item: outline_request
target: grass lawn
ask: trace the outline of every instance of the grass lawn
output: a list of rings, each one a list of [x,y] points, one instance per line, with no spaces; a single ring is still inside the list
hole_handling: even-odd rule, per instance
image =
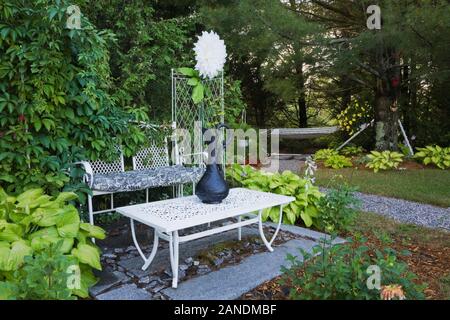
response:
[[[321,168],[316,172],[317,184],[321,186],[328,187],[339,185],[344,181],[350,185],[358,187],[358,191],[366,193],[375,194],[436,205],[443,207],[450,207],[450,170],[429,169],[407,170],[401,171],[397,170],[393,171],[387,171],[375,173],[371,171],[351,168],[338,170]]]

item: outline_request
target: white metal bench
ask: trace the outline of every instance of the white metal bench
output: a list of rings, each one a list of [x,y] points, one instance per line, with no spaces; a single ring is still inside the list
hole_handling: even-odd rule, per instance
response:
[[[203,174],[204,170],[203,166],[191,167],[184,167],[181,155],[175,159],[175,164],[171,165],[170,162],[167,144],[167,139],[160,146],[153,142],[148,148],[141,149],[132,159],[133,167],[133,171],[125,171],[124,158],[120,151],[117,161],[107,162],[99,160],[91,162],[83,161],[74,164],[81,165],[85,171],[84,180],[92,190],[92,195],[88,195],[88,204],[89,220],[91,224],[94,224],[94,215],[104,213],[115,211],[114,202],[114,193],[141,190],[146,190],[146,203],[149,199],[149,188],[173,186],[174,196],[178,197],[182,195],[182,185],[189,183],[196,184]],[[110,195],[110,208],[103,210],[94,211],[93,202],[93,198],[100,195]]]
[[[185,242],[238,228],[238,239],[241,240],[241,227],[252,224],[258,223],[261,238],[269,251],[273,251],[272,244],[281,227],[283,206],[295,200],[295,198],[276,194],[262,192],[241,188],[230,189],[229,196],[220,204],[204,204],[195,196],[191,196],[117,208],[117,212],[129,218],[131,222],[132,237],[135,245],[144,262],[142,269],[146,271],[157,253],[159,237],[169,242],[170,260],[173,276],[172,287],[177,288],[178,277],[179,244]],[[134,220],[154,228],[154,239],[152,251],[147,258],[143,252],[136,238]],[[280,216],[278,226],[270,241],[265,238],[262,222],[263,209],[280,206]],[[234,217],[238,217],[238,222],[184,236],[179,235],[180,230]]]

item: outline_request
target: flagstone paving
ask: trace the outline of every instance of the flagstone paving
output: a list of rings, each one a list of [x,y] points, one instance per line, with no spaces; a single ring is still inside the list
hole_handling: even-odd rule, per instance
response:
[[[271,253],[265,250],[263,244],[252,243],[246,239],[259,237],[258,229],[251,227],[242,228],[242,244],[251,254],[240,259],[230,258],[227,249],[215,258],[212,266],[203,265],[195,258],[201,252],[207,251],[218,244],[233,241],[237,243],[237,231],[233,230],[182,244],[180,252],[180,280],[178,289],[170,289],[172,275],[170,269],[168,246],[162,245],[149,269],[145,271],[141,270],[142,260],[133,246],[122,248],[106,249],[102,257],[104,270],[96,275],[102,280],[90,290],[92,298],[103,300],[119,300],[182,299],[235,299],[264,282],[269,280],[279,275],[281,266],[287,264],[286,259],[287,253],[299,255],[299,248],[309,251],[317,242],[320,238],[328,237],[324,234],[295,226],[284,226],[278,237],[285,242],[274,247],[275,251]],[[193,269],[197,270],[194,275],[185,273]],[[266,223],[266,228],[273,228],[274,224]],[[342,238],[335,241],[342,242]]]
[[[286,259],[287,254],[299,255],[298,249],[301,248],[306,251],[311,252],[312,247],[316,245],[316,242],[304,239],[295,239],[278,246],[274,252],[266,252],[253,255],[245,259],[242,263],[224,268],[214,272],[188,280],[179,284],[177,289],[168,288],[161,291],[169,298],[175,300],[233,300],[238,298],[243,294],[253,289],[259,285],[276,277],[282,274],[280,268],[283,265],[288,265]]]

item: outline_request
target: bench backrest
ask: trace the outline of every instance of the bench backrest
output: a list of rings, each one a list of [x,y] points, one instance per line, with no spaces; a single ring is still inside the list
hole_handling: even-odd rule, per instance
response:
[[[139,170],[152,169],[167,166],[169,166],[169,155],[167,143],[167,140],[165,139],[163,144],[158,145],[155,143],[151,143],[150,147],[142,149],[132,158],[133,166],[133,170]]]
[[[120,153],[119,158],[117,161],[111,162],[106,162],[99,160],[90,162],[91,167],[94,174],[108,174],[113,173],[124,172],[125,170],[124,162],[124,158],[122,153]]]

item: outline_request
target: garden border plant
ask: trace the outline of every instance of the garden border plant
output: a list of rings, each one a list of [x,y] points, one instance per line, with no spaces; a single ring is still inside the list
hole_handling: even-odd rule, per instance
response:
[[[226,170],[227,176],[231,181],[231,184],[245,187],[254,190],[279,194],[296,197],[296,200],[283,207],[284,218],[283,223],[294,224],[301,219],[308,228],[316,224],[319,216],[318,202],[323,195],[317,187],[313,186],[311,182],[298,176],[290,171],[285,171],[281,174],[277,173],[269,173],[254,169],[250,166],[244,166],[237,164],[233,164]],[[263,219],[278,222],[279,218],[279,209],[275,207],[263,210]]]
[[[91,269],[101,270],[100,257],[100,249],[92,243],[91,238],[104,239],[105,235],[103,229],[81,221],[77,209],[67,202],[77,199],[76,194],[64,192],[55,197],[44,194],[43,189],[30,189],[16,197],[8,195],[4,190],[0,188],[0,296],[4,299],[14,299],[27,298],[29,294],[37,294],[32,298],[46,298],[48,293],[54,298],[58,297],[72,298],[76,296],[84,298],[89,297],[88,288],[96,283],[96,279]],[[66,291],[60,293],[52,285],[59,286],[64,274],[61,268],[70,264],[74,266],[79,274],[79,287],[74,286],[70,293]],[[42,283],[43,279],[36,279],[39,267],[46,265],[47,282]],[[56,257],[54,263],[46,264],[45,256]],[[35,291],[31,284],[36,284],[39,290]],[[52,284],[51,278],[60,279]],[[29,292],[25,283],[32,286]],[[56,290],[53,296],[48,290]],[[69,276],[69,271],[65,270],[66,276]]]
[[[430,145],[423,148],[417,148],[418,152],[414,155],[414,158],[420,161],[425,165],[432,164],[441,169],[450,169],[450,147],[441,147],[437,145],[433,146]]]
[[[334,238],[320,240],[320,244],[314,247],[311,253],[300,250],[303,259],[288,254],[289,267],[282,266],[283,275],[279,283],[291,287],[289,297],[293,299],[308,299],[377,300],[383,299],[383,294],[390,290],[395,289],[398,295],[397,299],[424,299],[423,289],[427,286],[415,283],[417,276],[408,270],[408,265],[397,258],[398,253],[394,249],[387,248],[380,250],[369,247],[366,239],[347,239],[347,243],[332,245]],[[369,275],[367,271],[370,266],[379,266],[381,273],[381,291],[375,288],[370,289],[367,283]],[[409,252],[402,252],[406,256]]]
[[[381,152],[377,151],[372,151],[367,157],[368,160],[366,164],[366,167],[373,169],[375,173],[381,170],[386,170],[397,169],[399,165],[403,162],[404,154],[394,151],[390,151],[386,150]]]

